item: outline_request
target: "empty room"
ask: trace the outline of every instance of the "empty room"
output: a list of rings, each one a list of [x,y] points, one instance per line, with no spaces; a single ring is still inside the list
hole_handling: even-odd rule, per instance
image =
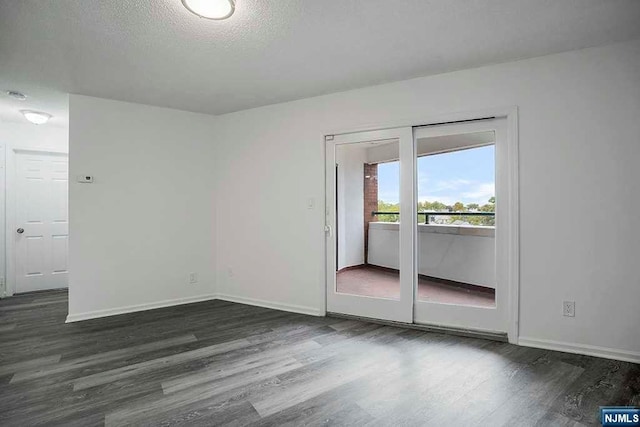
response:
[[[640,426],[640,47],[640,0],[0,0],[0,240],[0,426],[281,426]]]

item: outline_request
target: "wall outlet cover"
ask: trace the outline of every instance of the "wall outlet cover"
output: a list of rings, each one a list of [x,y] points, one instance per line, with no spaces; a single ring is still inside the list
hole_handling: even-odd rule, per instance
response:
[[[78,183],[93,183],[93,176],[89,175],[79,175],[76,177]]]
[[[567,317],[575,317],[575,302],[573,301],[564,301],[563,304],[563,315]]]

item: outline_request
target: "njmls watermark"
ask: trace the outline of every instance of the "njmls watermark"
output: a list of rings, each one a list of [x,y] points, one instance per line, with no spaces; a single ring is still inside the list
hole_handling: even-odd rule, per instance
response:
[[[600,419],[602,426],[640,426],[640,408],[632,407],[600,407]]]

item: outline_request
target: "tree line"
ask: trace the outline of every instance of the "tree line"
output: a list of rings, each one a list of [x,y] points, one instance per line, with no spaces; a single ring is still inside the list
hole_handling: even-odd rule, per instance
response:
[[[475,203],[470,203],[466,205],[458,201],[452,205],[447,205],[439,201],[430,202],[426,201],[418,202],[417,209],[418,212],[436,212],[449,213],[452,215],[444,216],[431,217],[429,222],[436,224],[451,224],[460,221],[472,225],[495,226],[495,216],[475,216],[457,215],[457,213],[472,212],[495,212],[495,197],[491,197],[488,202],[482,205]],[[378,203],[378,211],[383,212],[400,212],[400,208],[399,203],[389,203],[379,200]],[[378,214],[377,220],[383,222],[394,222],[398,221],[398,215],[390,214]],[[418,222],[424,222],[424,216],[419,214]]]

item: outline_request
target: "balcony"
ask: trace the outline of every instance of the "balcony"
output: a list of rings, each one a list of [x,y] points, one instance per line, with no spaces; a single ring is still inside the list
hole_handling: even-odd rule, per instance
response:
[[[487,217],[493,219],[495,214],[491,212],[469,212],[461,213],[439,212],[423,212],[419,214],[418,235],[418,300],[442,303],[489,307],[495,306],[495,226],[458,224],[454,217]],[[400,294],[399,277],[399,222],[374,221],[368,223],[368,241],[365,264],[342,269],[337,274],[337,291],[343,293],[383,298],[398,299]],[[389,218],[393,215],[398,216],[398,212],[383,212],[373,211],[373,216]],[[443,219],[454,224],[442,224]]]

